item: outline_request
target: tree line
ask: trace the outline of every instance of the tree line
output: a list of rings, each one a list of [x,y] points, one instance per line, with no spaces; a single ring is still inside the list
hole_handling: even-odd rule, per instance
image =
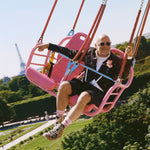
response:
[[[0,124],[1,124],[6,121],[12,121],[15,116],[15,111],[11,104],[12,103],[25,100],[26,99],[42,95],[46,94],[47,93],[36,86],[29,82],[25,76],[16,76],[11,80],[7,79],[8,82],[4,82],[4,80],[0,80]]]
[[[150,55],[150,39],[146,39],[143,35],[141,38],[141,39],[138,49],[138,51],[136,57],[137,60],[144,58]],[[127,41],[122,44],[117,44],[115,47],[123,51],[125,51],[126,47],[128,46],[128,42]],[[133,49],[134,47],[134,43],[136,42],[132,43]],[[136,41],[136,37],[135,40],[133,41]]]

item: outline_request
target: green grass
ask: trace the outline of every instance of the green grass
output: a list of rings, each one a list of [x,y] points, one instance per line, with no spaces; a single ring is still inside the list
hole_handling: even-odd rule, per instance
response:
[[[46,94],[44,95],[35,97],[26,99],[24,100],[11,103],[12,107],[13,105],[17,105],[30,102],[31,101],[37,101],[43,99],[51,97],[50,96],[50,94]]]
[[[134,67],[134,74],[137,76],[143,75],[145,73],[149,73],[150,71],[150,56],[147,57],[143,59],[137,60]]]
[[[83,127],[93,121],[91,120],[93,119],[87,119],[83,120],[79,120],[75,122],[67,128],[65,130],[63,134],[60,138],[56,140],[50,141],[46,139],[41,135],[36,137],[35,139],[31,140],[24,144],[19,144],[15,146],[17,150],[28,150],[26,149],[33,150],[37,150],[41,148],[41,150],[62,150],[61,143],[61,142],[65,136],[66,136],[70,133],[78,130],[81,130]]]
[[[14,140],[27,133],[35,129],[45,123],[45,122],[40,123],[42,122],[34,124],[29,125],[25,125],[10,129],[5,130],[1,130],[0,133],[0,142],[3,144],[0,144],[0,146],[4,145],[10,142],[10,138],[12,135],[13,140]]]

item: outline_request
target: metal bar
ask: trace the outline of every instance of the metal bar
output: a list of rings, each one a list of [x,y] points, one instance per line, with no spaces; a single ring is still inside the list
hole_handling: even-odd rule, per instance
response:
[[[147,4],[146,12],[145,13],[143,22],[139,36],[134,50],[134,58],[136,56],[140,42],[143,31],[146,23],[147,17],[149,12],[150,6],[150,0],[149,0]]]
[[[103,4],[101,4],[101,5],[98,12],[96,17],[91,28],[89,33],[84,42],[82,46],[78,52],[73,59],[73,61],[77,60],[77,59],[85,47],[85,46],[90,38],[90,36],[92,32],[98,18],[98,17],[102,10],[103,6]]]
[[[78,19],[82,9],[83,5],[85,1],[86,0],[82,0],[82,2],[78,13],[74,24],[73,27],[73,31],[75,29]]]

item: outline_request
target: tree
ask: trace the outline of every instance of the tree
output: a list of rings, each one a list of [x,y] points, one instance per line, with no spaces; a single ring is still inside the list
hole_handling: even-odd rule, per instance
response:
[[[115,47],[120,50],[124,52],[125,52],[125,50],[127,47],[128,46],[128,42],[124,42],[123,44],[117,44]]]
[[[8,90],[2,90],[4,91],[0,91],[0,96],[3,100],[4,99],[9,103],[15,102],[21,100],[22,100],[23,97],[22,96],[20,92],[19,91],[17,92],[12,91]]]
[[[23,98],[23,97],[19,91],[15,92],[11,91],[8,96],[7,101],[8,103],[12,103],[17,101],[21,101]]]
[[[33,97],[38,96],[45,94],[46,94],[46,92],[42,90],[38,87],[31,83],[30,83],[28,87],[29,91],[29,97]]]
[[[4,80],[0,80],[0,91],[3,90],[8,90],[8,86],[6,81],[5,83]],[[7,79],[7,81],[8,81],[8,80]]]
[[[9,89],[7,85],[4,83],[2,84],[0,84],[0,91],[4,90],[8,90]]]
[[[149,149],[150,149],[150,124],[148,127],[148,133],[145,137],[145,139],[147,142],[146,148]]]
[[[150,49],[150,39],[147,39],[143,36],[142,36],[140,41],[136,57],[136,59],[141,59],[145,57],[150,55],[149,51]],[[121,50],[124,51],[125,51],[126,47],[127,49],[128,43],[129,42],[125,42],[122,44],[118,44],[115,46],[116,48]],[[134,44],[137,40],[137,36],[134,40],[134,43],[132,43],[133,48],[134,48]]]
[[[4,77],[3,79],[4,83],[6,83],[7,84],[11,79],[8,77]]]
[[[28,87],[30,83],[25,76],[22,76],[18,78],[18,84],[19,90],[22,94],[23,95],[28,95],[29,91]]]
[[[149,40],[150,39],[147,39],[143,36],[142,36],[140,41],[137,53],[136,58],[137,59],[141,59],[149,55],[150,55],[149,52],[150,48],[149,45],[150,47]],[[137,39],[138,38],[135,38],[135,42]]]
[[[14,118],[15,114],[15,112],[13,108],[14,107],[12,107],[6,103],[6,101],[0,98],[0,124],[1,124],[6,121],[9,121]]]
[[[146,51],[149,49],[148,46],[147,39],[143,36],[142,35],[141,40],[139,46],[139,50]]]
[[[147,43],[149,50],[150,48],[150,39],[147,39]]]
[[[18,77],[14,77],[13,79],[8,82],[8,85],[11,91],[18,91],[19,90],[18,83]]]

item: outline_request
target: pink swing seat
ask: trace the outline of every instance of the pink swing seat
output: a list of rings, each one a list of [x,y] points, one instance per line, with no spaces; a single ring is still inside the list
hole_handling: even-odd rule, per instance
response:
[[[56,93],[54,89],[56,88],[57,89],[64,76],[66,72],[67,66],[70,59],[66,58],[59,54],[58,55],[55,61],[57,61],[56,62],[53,67],[50,78],[49,76],[48,78],[48,73],[43,73],[43,74],[33,67],[36,66],[43,67],[47,65],[47,63],[49,60],[50,51],[48,51],[46,55],[42,55],[42,54],[37,52],[37,46],[41,44],[37,44],[32,50],[26,67],[26,75],[29,81],[31,82],[42,89],[56,97]],[[72,36],[68,36],[63,39],[59,44],[60,46],[66,43],[68,43],[64,46],[66,47],[73,50],[79,50],[84,42],[87,36],[86,34],[79,32]],[[80,65],[68,76],[67,80],[71,80],[72,78],[76,77],[81,73],[84,68]],[[40,59],[44,58],[45,60],[46,61],[42,64],[37,62],[34,62],[34,57],[37,57],[38,55],[38,59]],[[88,44],[88,41],[85,47],[85,49]]]

